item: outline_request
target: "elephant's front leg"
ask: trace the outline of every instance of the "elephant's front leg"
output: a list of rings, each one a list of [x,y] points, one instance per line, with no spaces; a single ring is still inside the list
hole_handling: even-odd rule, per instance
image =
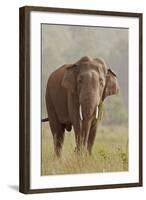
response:
[[[68,110],[71,123],[73,126],[75,134],[75,139],[76,145],[75,150],[77,153],[80,152],[81,148],[82,138],[82,124],[79,114],[79,104],[78,97],[76,93],[69,93],[68,96]]]
[[[54,151],[56,156],[59,157],[60,157],[63,143],[64,141],[64,136],[65,130],[63,125],[59,123],[51,122],[50,123],[50,127],[52,132],[54,144]]]

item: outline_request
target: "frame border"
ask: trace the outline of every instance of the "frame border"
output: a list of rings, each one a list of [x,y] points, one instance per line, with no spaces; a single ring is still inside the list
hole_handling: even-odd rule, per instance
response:
[[[60,192],[88,190],[105,189],[119,188],[132,187],[138,187],[143,186],[143,155],[142,148],[143,150],[143,145],[142,138],[143,140],[142,131],[142,111],[143,105],[142,99],[143,95],[142,92],[143,88],[142,81],[142,70],[143,50],[142,46],[143,38],[143,13],[122,12],[110,11],[88,10],[76,9],[45,7],[27,6],[19,8],[19,66],[19,192],[26,194],[42,193],[51,192]],[[134,17],[139,18],[139,182],[133,183],[118,184],[114,184],[91,186],[64,187],[58,188],[31,189],[30,188],[30,11],[51,12],[55,12],[81,14],[100,15],[111,16]]]

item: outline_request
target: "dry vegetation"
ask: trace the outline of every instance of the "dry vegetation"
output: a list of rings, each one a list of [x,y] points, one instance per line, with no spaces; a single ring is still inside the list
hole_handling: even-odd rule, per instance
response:
[[[65,134],[65,139],[63,147],[62,156],[59,160],[54,157],[53,148],[53,142],[51,132],[48,123],[43,123],[42,126],[42,163],[41,170],[42,168],[41,175],[65,174],[84,173],[103,172],[107,172],[128,171],[128,129],[123,126],[109,126],[99,127],[99,131],[98,129],[96,139],[93,149],[93,153],[92,156],[78,155],[74,152],[75,144],[73,131],[69,133],[67,131]]]

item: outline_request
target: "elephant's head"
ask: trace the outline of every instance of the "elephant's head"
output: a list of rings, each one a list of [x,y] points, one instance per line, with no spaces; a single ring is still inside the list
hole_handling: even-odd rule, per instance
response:
[[[104,101],[105,98],[110,95],[114,95],[114,94],[118,93],[119,88],[116,74],[105,64],[104,60],[96,58],[94,59],[91,58],[86,56],[86,57],[81,58],[78,62],[69,66],[68,67],[64,75],[62,82],[63,87],[64,87],[71,93],[76,93],[78,97],[80,118],[82,120],[88,121],[95,115],[97,119],[98,113],[98,107],[101,101]]]

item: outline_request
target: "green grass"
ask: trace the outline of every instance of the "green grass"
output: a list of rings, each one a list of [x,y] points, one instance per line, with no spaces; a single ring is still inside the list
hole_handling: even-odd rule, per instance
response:
[[[99,127],[96,137],[95,143],[93,149],[92,156],[86,155],[78,155],[74,152],[75,146],[75,142],[74,135],[73,131],[65,133],[65,139],[62,152],[62,155],[60,159],[57,159],[54,155],[53,148],[54,150],[52,136],[48,123],[42,123],[42,151],[41,174],[44,175],[65,174],[84,173],[105,172],[109,172],[128,171],[128,131],[127,127],[121,126],[123,127]]]

